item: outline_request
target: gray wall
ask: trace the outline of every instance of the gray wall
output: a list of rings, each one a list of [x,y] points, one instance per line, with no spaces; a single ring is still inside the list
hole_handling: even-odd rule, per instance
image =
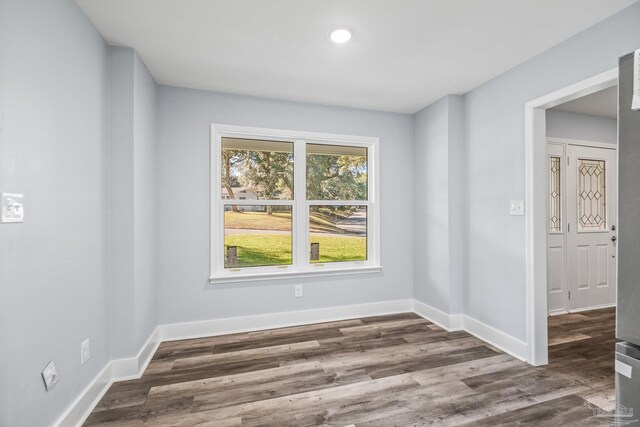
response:
[[[110,289],[111,307],[111,356],[116,359],[135,356],[156,325],[155,247],[156,151],[156,82],[132,48],[112,47],[109,53],[110,77],[110,98],[109,102],[110,144],[109,162],[110,172],[110,223],[111,285]]]
[[[617,144],[617,120],[608,118],[555,110],[547,110],[546,115],[546,133],[548,137],[552,137],[599,142],[613,144]]]
[[[111,324],[110,331],[111,356],[117,358],[126,357],[133,344],[134,329],[128,326],[134,324],[134,294],[135,286],[134,267],[135,263],[134,248],[134,232],[133,209],[134,202],[133,181],[134,162],[133,149],[133,92],[134,88],[133,69],[133,50],[125,48],[111,48],[109,52],[110,89],[109,108],[110,143],[109,147],[110,205],[120,207],[110,211],[110,276],[111,280],[110,293]]]
[[[71,0],[3,0],[0,4],[0,191],[25,193],[25,223],[0,225],[0,425],[15,427],[48,426],[61,414],[109,361],[108,335],[107,254],[107,118],[107,46],[87,18]],[[45,392],[40,373],[50,359],[55,361],[59,374],[59,383],[49,392]],[[80,366],[80,343],[87,338],[91,339],[91,360]]]
[[[156,189],[157,109],[157,84],[138,55],[134,53],[134,101],[133,105],[134,121],[134,144],[133,148],[134,162],[134,231],[135,243],[134,247],[135,267],[135,323],[136,327],[134,345],[130,355],[135,355],[157,325],[156,258]]]
[[[414,297],[420,301],[449,314],[461,314],[463,299],[462,295],[463,281],[463,230],[461,229],[464,199],[463,187],[464,176],[462,122],[463,106],[462,97],[449,95],[414,115],[414,180],[416,184],[414,188],[414,259],[419,261],[414,263]]]
[[[392,300],[412,297],[413,291],[413,226],[412,116],[278,101],[161,86],[159,93],[158,200],[158,249],[159,323],[169,323]],[[381,261],[385,270],[380,274],[349,276],[336,278],[274,281],[227,285],[209,285],[209,228],[210,173],[219,173],[217,167],[210,171],[210,123],[360,135],[380,137],[381,231]],[[299,283],[305,284],[304,297],[294,298],[293,285]]]
[[[464,98],[460,96],[449,96],[449,186],[450,190],[449,201],[449,216],[450,220],[449,237],[449,271],[451,300],[450,305],[450,314],[458,314],[463,313],[464,305],[464,282],[466,278],[465,255],[465,238],[464,217],[466,213],[466,194],[465,181],[467,172],[464,141]]]
[[[524,217],[509,217],[509,200],[524,199],[525,191],[524,168],[524,106],[526,102],[581,80],[616,67],[618,57],[640,47],[640,3],[594,26],[465,95],[465,156],[467,164],[466,192],[467,196],[465,261],[467,265],[465,285],[465,313],[518,339],[526,340],[525,273],[525,228]]]

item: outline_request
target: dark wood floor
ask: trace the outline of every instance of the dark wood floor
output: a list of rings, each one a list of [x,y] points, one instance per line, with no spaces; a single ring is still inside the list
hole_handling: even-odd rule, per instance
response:
[[[606,425],[602,418],[594,418],[592,404],[608,409],[613,402],[613,384],[614,310],[605,310],[550,317],[550,364],[544,367],[533,367],[499,351],[465,332],[447,332],[414,314],[391,315],[248,333],[162,343],[141,379],[114,384],[84,424],[88,426],[329,426],[378,426],[471,425],[479,426],[518,425],[579,426]]]

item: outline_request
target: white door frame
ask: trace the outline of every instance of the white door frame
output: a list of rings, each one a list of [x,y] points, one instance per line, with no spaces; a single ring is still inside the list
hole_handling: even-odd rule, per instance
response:
[[[553,137],[547,137],[546,140],[549,143],[566,146],[569,145],[580,146],[613,150],[617,150],[617,145],[615,144],[606,143],[594,141],[582,140],[565,138]]]
[[[616,85],[618,80],[618,67],[530,101],[525,104],[525,148],[526,256],[526,305],[527,327],[527,361],[535,366],[548,364],[547,305],[547,187],[548,183],[546,147],[546,110],[553,107]]]

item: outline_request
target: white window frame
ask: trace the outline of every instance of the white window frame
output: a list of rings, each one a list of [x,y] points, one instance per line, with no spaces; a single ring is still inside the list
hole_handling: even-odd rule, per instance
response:
[[[379,159],[378,152],[379,138],[374,137],[343,135],[214,124],[211,127],[210,204],[210,283],[226,283],[315,276],[325,276],[381,272],[382,268],[380,261]],[[292,264],[262,267],[224,268],[224,203],[229,204],[229,199],[223,200],[220,169],[223,137],[294,142],[294,200],[233,200],[234,205],[251,205],[292,206],[292,241],[293,245]],[[368,162],[368,200],[350,200],[306,201],[306,143],[361,147],[367,148]],[[367,261],[361,261],[326,263],[310,263],[309,205],[355,205],[367,207]]]

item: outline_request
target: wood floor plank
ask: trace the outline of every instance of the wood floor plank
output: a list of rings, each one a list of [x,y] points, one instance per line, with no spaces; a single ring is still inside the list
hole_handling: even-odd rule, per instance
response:
[[[146,402],[140,405],[121,407],[103,411],[93,412],[88,418],[84,425],[104,424],[106,425],[110,423],[116,426],[125,422],[135,424],[136,421],[144,421],[150,418],[154,418],[164,414],[179,415],[184,415],[189,413],[194,401],[193,396],[172,396],[167,399],[157,399],[151,402]]]
[[[451,340],[462,338],[468,338],[472,336],[465,331],[460,331],[448,332],[444,330],[438,331],[433,330],[432,328],[428,326],[429,330],[416,332],[404,333],[402,336],[408,343],[426,343]]]
[[[479,427],[486,426],[509,426],[530,425],[554,427],[563,426],[599,426],[608,425],[601,419],[593,418],[593,410],[586,406],[584,401],[578,397],[573,395],[569,395],[543,403],[521,408],[517,410],[475,421],[471,425]]]
[[[149,390],[137,388],[133,390],[128,390],[118,391],[118,384],[116,383],[110,390],[110,391],[99,403],[93,411],[96,412],[134,406],[138,406],[143,404],[146,402]]]
[[[227,364],[247,360],[271,359],[281,354],[286,354],[298,350],[308,350],[320,347],[320,342],[315,341],[305,341],[296,343],[270,346],[259,348],[208,355],[176,360],[171,371],[176,371],[188,369],[196,367],[219,366],[223,366]]]
[[[418,319],[426,323],[431,323],[426,320],[415,313],[396,313],[398,314],[385,315],[365,317],[358,319],[364,324],[369,324],[383,322],[388,322],[397,320]]]
[[[405,313],[161,343],[142,378],[113,384],[86,421],[85,426],[121,427],[192,426],[236,427],[259,426],[365,426],[550,425],[598,426],[592,417],[594,407],[609,409],[614,405],[614,372],[613,368],[615,309],[606,309],[551,317],[549,321],[549,365],[535,368],[462,331],[449,332],[413,313]]]
[[[422,370],[411,373],[411,375],[420,385],[432,385],[471,378],[489,373],[498,372],[514,367],[527,367],[526,363],[512,357],[506,354],[499,354],[493,356],[481,359],[475,359],[455,364]]]
[[[571,343],[576,341],[588,339],[592,338],[592,336],[581,333],[577,333],[573,332],[575,333],[570,333],[558,335],[553,337],[549,339],[548,344],[550,347],[555,346],[561,344]]]
[[[366,324],[359,326],[340,328],[340,330],[345,336],[358,335],[363,335],[367,336],[381,332],[387,332],[398,331],[405,334],[410,332],[412,327],[413,328],[420,330],[428,329],[428,324],[422,319],[404,319],[400,320],[385,322],[379,322]]]
[[[294,377],[308,373],[325,373],[318,361],[298,364],[262,370],[224,376],[215,377],[202,380],[190,381],[152,387],[148,394],[150,399],[161,398],[178,394],[183,394],[196,395],[203,394],[220,393],[235,387],[237,391],[248,387],[259,386],[283,379]]]
[[[482,345],[468,348],[463,348],[444,353],[434,353],[424,357],[419,357],[400,360],[395,360],[391,362],[371,367],[367,371],[372,378],[378,378],[423,370],[428,368],[441,367],[466,361],[491,357],[497,354],[494,350]]]
[[[402,344],[392,348],[373,349],[364,351],[339,354],[332,357],[327,357],[323,365],[334,369],[341,368],[383,367],[389,365],[396,366],[404,361],[419,360],[423,360],[433,355],[444,355],[458,351],[471,348],[476,348],[482,346],[482,342],[474,337],[470,337],[446,342],[440,342],[424,344]]]

